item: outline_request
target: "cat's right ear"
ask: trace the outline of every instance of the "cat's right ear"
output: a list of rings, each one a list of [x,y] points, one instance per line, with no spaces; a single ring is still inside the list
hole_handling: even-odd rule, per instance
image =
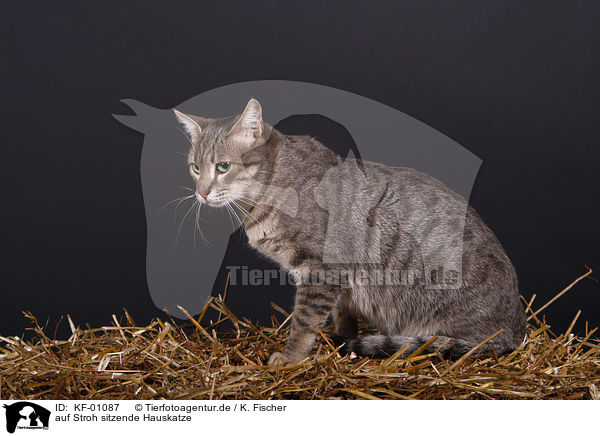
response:
[[[185,131],[190,137],[193,143],[197,141],[201,133],[201,128],[199,124],[193,119],[189,116],[175,109],[173,109],[174,114],[178,120],[182,125]]]

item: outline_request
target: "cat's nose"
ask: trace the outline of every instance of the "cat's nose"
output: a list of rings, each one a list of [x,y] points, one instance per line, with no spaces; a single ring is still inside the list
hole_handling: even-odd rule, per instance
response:
[[[199,195],[206,200],[209,193],[207,192],[198,192]]]

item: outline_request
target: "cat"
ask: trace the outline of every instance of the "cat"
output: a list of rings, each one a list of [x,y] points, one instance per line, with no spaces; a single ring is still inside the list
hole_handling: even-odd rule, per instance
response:
[[[331,316],[335,335],[343,341],[342,352],[386,358],[402,348],[409,354],[430,341],[426,352],[436,351],[449,358],[456,358],[499,331],[498,335],[477,350],[476,354],[509,352],[518,347],[525,337],[526,317],[520,300],[515,269],[496,237],[465,199],[434,178],[410,168],[394,167],[348,157],[345,161],[312,137],[284,135],[264,121],[260,103],[252,98],[240,115],[216,119],[205,118],[174,111],[192,144],[187,157],[189,171],[196,185],[195,197],[201,204],[238,210],[250,246],[288,271],[294,271],[297,283],[290,333],[284,350],[271,354],[268,364],[293,364],[309,356],[316,339],[316,328],[324,327]],[[365,275],[398,271],[401,278],[383,283],[365,280]],[[358,337],[358,318],[383,333]],[[295,194],[295,209],[291,214],[281,193],[291,189]],[[333,280],[314,280],[325,275]]]

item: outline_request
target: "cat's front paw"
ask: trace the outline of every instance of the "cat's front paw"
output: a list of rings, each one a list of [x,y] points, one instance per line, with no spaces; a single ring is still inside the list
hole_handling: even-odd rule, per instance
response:
[[[268,363],[268,365],[277,365],[284,366],[290,362],[289,358],[283,353],[279,352],[274,352],[270,357]]]
[[[302,361],[306,356],[299,353],[290,353],[285,351],[283,352],[276,352],[271,355],[268,362],[269,365],[278,365],[282,366],[296,364]]]

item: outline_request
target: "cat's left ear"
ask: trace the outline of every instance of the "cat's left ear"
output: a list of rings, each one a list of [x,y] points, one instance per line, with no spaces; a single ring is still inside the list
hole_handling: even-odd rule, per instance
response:
[[[238,120],[229,132],[229,136],[236,141],[244,144],[248,146],[254,145],[264,132],[264,125],[262,117],[262,109],[260,104],[256,99],[252,98],[248,103],[244,111]]]

